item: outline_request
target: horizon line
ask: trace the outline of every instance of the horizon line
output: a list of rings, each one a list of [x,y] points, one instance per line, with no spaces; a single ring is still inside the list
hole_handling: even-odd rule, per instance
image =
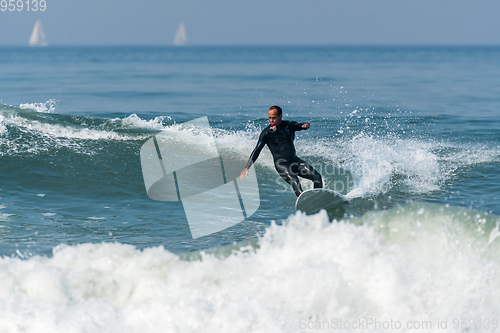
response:
[[[270,44],[266,43],[260,44],[224,44],[190,44],[179,46],[171,44],[50,44],[45,46],[37,47],[30,46],[26,44],[12,44],[0,45],[0,47],[14,47],[38,49],[57,47],[166,47],[179,49],[195,47],[500,47],[500,43],[464,43],[457,44],[459,43],[326,43],[324,44],[320,43],[302,44],[298,43],[288,44]]]

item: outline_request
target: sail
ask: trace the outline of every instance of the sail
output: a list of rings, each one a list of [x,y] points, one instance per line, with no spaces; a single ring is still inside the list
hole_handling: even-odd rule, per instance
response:
[[[48,45],[41,21],[37,20],[34,26],[29,42],[29,46],[46,46]]]
[[[180,46],[185,45],[187,41],[187,37],[185,27],[183,22],[181,22],[178,29],[173,42],[175,44],[173,45]]]

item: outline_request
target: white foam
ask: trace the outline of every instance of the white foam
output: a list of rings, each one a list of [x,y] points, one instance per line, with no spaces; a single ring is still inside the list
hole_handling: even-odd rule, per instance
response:
[[[464,145],[424,140],[394,138],[390,136],[384,137],[376,137],[362,133],[353,137],[316,140],[302,140],[297,143],[298,155],[306,157],[311,155],[325,159],[333,166],[343,168],[351,172],[354,182],[354,187],[346,196],[351,199],[357,197],[368,197],[386,193],[394,187],[409,194],[421,194],[439,190],[444,182],[454,176],[457,169],[498,160],[500,155],[500,149],[479,145]],[[323,165],[324,169],[329,168]]]
[[[148,138],[150,135],[132,135],[122,134],[109,130],[98,128],[89,128],[82,126],[74,126],[59,124],[53,124],[36,120],[29,119],[16,115],[12,115],[8,117],[4,117],[3,122],[15,127],[21,132],[29,134],[35,134],[41,137],[29,143],[23,141],[22,138],[17,138],[12,142],[3,141],[4,149],[0,150],[0,155],[10,155],[18,153],[30,153],[35,154],[45,150],[60,147],[66,147],[83,154],[93,154],[94,152],[85,141],[114,140],[119,141],[140,140]]]
[[[51,217],[56,215],[56,213],[52,213],[48,212],[46,213],[42,213],[43,216],[47,217]]]
[[[165,129],[166,125],[164,125],[164,120],[171,120],[171,117],[167,116],[158,116],[153,119],[149,120],[145,120],[141,118],[135,114],[131,114],[131,115],[124,118],[115,118],[109,121],[112,123],[118,123],[125,127],[142,128],[150,129],[161,130]]]
[[[135,135],[120,134],[112,130],[107,130],[100,128],[88,128],[83,125],[79,126],[74,126],[59,124],[53,124],[25,118],[15,114],[8,117],[0,116],[0,135],[6,130],[4,123],[7,123],[15,127],[24,132],[34,132],[51,139],[63,139],[90,140],[94,141],[101,140],[115,140],[119,141],[138,140],[142,140],[151,136],[146,134],[142,135],[133,134]],[[154,129],[165,129],[161,122],[168,117],[158,117],[148,121],[144,120],[133,114],[122,119],[113,119],[109,121],[112,123],[121,123],[121,126]],[[42,113],[39,105],[35,103],[37,105],[27,104],[22,104],[21,108],[32,109]],[[59,143],[64,146],[75,146],[75,143],[63,142]],[[50,106],[48,111],[53,110],[53,106]],[[54,101],[52,100],[47,102],[43,105]],[[79,148],[81,145],[76,144]]]
[[[435,323],[431,332],[437,332],[436,320],[448,318],[448,326],[454,317],[479,318],[495,318],[500,300],[500,278],[496,273],[500,268],[498,261],[499,246],[487,245],[488,235],[474,234],[466,224],[461,210],[427,204],[370,213],[350,223],[344,222],[329,224],[325,213],[309,217],[297,213],[284,226],[272,225],[261,240],[259,250],[246,249],[223,259],[205,255],[202,261],[185,262],[161,247],[138,250],[129,245],[106,243],[56,247],[53,258],[35,257],[24,260],[17,258],[0,258],[0,328],[9,331],[37,332],[42,331],[58,332],[77,331],[124,332],[152,331],[159,332],[300,332],[299,323],[330,321],[335,318],[346,320],[373,318],[398,321],[427,320]],[[476,214],[465,211],[468,219],[475,219]]]
[[[5,142],[6,146],[5,150],[0,151],[0,155],[23,152],[36,153],[49,147],[52,148],[59,146],[67,147],[79,152],[87,154],[93,153],[86,143],[78,140],[89,140],[93,141],[104,140],[126,141],[133,140],[144,140],[152,136],[152,133],[138,134],[134,133],[128,134],[123,134],[111,129],[104,129],[103,126],[92,128],[85,127],[84,125],[78,126],[73,126],[61,124],[54,124],[43,121],[28,119],[15,114],[0,118],[0,132],[4,122],[16,127],[21,132],[39,135],[43,137],[32,144],[26,144],[21,142],[14,144]],[[180,124],[167,125],[163,123],[165,119],[170,119],[166,116],[162,116],[149,120],[144,120],[134,114],[123,118],[110,119],[107,123],[116,126],[131,128],[148,129],[179,132],[180,131],[200,131],[200,129],[187,127]],[[208,137],[210,133],[206,132],[206,136]],[[222,131],[224,134],[228,131]]]
[[[56,100],[52,99],[51,99],[43,103],[23,103],[18,106],[22,109],[26,109],[35,111],[41,113],[54,113],[56,105]]]
[[[13,117],[14,120],[19,127],[29,131],[35,131],[42,135],[50,137],[73,139],[88,140],[131,140],[130,136],[119,134],[112,131],[92,129],[90,128],[75,127],[56,124],[43,123],[38,121],[29,121],[24,118],[18,117]]]
[[[14,215],[15,214],[0,213],[0,221],[4,222],[8,222],[10,221],[9,217]],[[2,227],[4,227],[3,225]]]
[[[0,221],[4,222],[8,222],[9,221],[9,217],[15,215],[13,214],[1,213],[0,211]],[[8,206],[1,204],[0,205],[0,210],[5,208]],[[6,226],[1,226],[2,228]]]
[[[414,140],[390,139],[392,138],[378,139],[362,134],[355,137],[346,144],[349,155],[346,159],[350,169],[353,173],[357,185],[347,197],[367,196],[376,195],[388,191],[393,185],[391,179],[395,174],[404,177],[403,183],[407,186],[408,192],[421,193],[437,190],[443,178],[439,168],[438,158],[432,151],[429,143]]]
[[[5,118],[3,117],[5,116],[0,115],[0,136],[1,136],[7,133],[7,129],[4,123],[3,122]]]

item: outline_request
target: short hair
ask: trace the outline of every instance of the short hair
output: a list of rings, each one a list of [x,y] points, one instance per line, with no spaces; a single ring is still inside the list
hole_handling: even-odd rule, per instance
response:
[[[278,115],[282,115],[282,111],[281,107],[280,107],[276,105],[273,106],[269,108],[271,109],[268,110],[274,110],[278,111]]]

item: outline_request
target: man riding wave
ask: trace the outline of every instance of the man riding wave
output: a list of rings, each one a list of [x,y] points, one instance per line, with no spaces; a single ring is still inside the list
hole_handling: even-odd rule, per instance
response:
[[[240,174],[240,180],[244,175],[248,175],[248,171],[251,166],[257,159],[261,151],[266,143],[272,154],[275,167],[280,176],[291,185],[297,197],[303,192],[298,176],[311,180],[314,184],[314,188],[323,188],[322,176],[311,166],[306,162],[296,156],[296,150],[293,142],[296,131],[307,130],[310,126],[310,122],[301,124],[294,121],[290,121],[282,120],[282,109],[278,106],[272,106],[269,110],[268,114],[270,123],[260,134],[259,139],[255,148],[251,154],[246,167]]]

